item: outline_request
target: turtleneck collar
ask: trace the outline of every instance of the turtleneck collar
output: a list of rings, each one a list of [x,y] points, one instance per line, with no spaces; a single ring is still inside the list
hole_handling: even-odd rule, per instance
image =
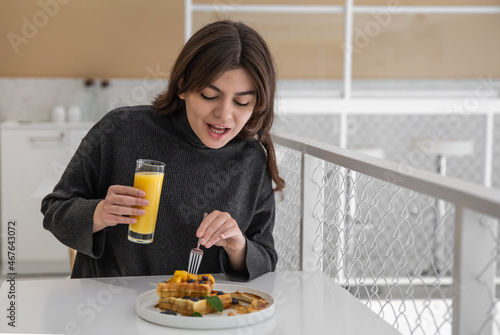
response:
[[[198,137],[194,132],[191,127],[189,122],[185,108],[181,109],[172,115],[172,121],[175,128],[183,139],[190,144],[196,147],[206,149],[208,148]]]

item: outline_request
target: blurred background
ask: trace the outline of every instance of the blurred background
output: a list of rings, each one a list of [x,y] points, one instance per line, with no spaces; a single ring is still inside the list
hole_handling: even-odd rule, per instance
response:
[[[186,38],[204,24],[224,18],[244,21],[262,34],[273,52],[278,71],[277,115],[274,130],[344,147],[400,163],[406,167],[422,169],[497,188],[500,184],[500,0],[370,0],[356,1],[348,9],[352,14],[352,24],[346,21],[346,2],[339,0],[198,0],[192,1],[136,0],[0,0],[0,40],[1,202],[2,230],[7,220],[30,222],[19,231],[19,255],[23,273],[69,273],[66,249],[41,227],[40,200],[51,190],[86,131],[107,112],[119,106],[147,104],[165,88],[171,66]],[[44,253],[32,247],[41,242],[54,247]],[[14,181],[13,175],[26,177]]]

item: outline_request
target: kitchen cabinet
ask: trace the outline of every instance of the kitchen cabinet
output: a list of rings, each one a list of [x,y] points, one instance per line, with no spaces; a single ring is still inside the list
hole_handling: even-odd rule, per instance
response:
[[[70,273],[69,249],[61,243],[48,231],[43,228],[42,222],[43,216],[40,211],[41,201],[46,194],[50,193],[62,174],[65,168],[80,142],[90,128],[91,124],[37,124],[1,123],[0,128],[0,179],[1,195],[0,200],[1,222],[1,248],[2,274],[12,273],[25,274]],[[14,268],[9,267],[14,264]]]

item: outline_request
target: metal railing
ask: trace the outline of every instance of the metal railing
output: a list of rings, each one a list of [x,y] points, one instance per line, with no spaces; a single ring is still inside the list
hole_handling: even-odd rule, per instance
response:
[[[287,182],[283,202],[277,197],[277,220],[275,230],[276,247],[280,256],[277,270],[322,270],[404,334],[492,334],[500,330],[496,294],[496,266],[500,247],[497,227],[500,216],[500,191],[372,157],[338,147],[281,133],[275,133],[274,138],[280,172]],[[297,254],[297,244],[301,252]]]

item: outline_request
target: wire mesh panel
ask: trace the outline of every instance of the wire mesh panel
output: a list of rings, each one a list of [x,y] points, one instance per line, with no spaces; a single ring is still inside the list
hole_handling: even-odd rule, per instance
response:
[[[436,335],[451,328],[451,289],[442,283],[449,284],[453,265],[453,230],[454,207],[450,204],[378,179],[363,175],[328,162],[322,162],[317,168],[326,171],[316,180],[318,192],[323,193],[318,199],[318,211],[314,213],[322,232],[324,247],[320,252],[321,268],[358,298],[365,301],[369,307],[404,333],[427,334],[430,328]],[[440,299],[441,313],[434,313],[430,306],[435,304]],[[425,322],[425,332],[421,327]]]
[[[286,181],[286,186],[283,192],[283,199],[280,193],[276,194],[276,221],[274,230],[275,246],[279,256],[277,267],[277,271],[292,271],[300,269],[300,255],[298,251],[298,247],[300,243],[301,197],[301,153],[291,149],[280,146],[276,146],[276,157],[281,177]]]
[[[316,223],[312,227],[315,231],[314,249],[318,260],[316,267],[331,277],[404,334],[451,334],[452,304],[451,280],[453,265],[454,206],[438,199],[365,175],[325,161],[320,160],[312,175],[305,175],[306,179],[312,180],[316,186],[314,192],[304,196],[315,201],[313,217]],[[290,254],[297,254],[300,226],[296,223],[300,218],[300,186],[301,154],[286,147],[276,146],[280,171],[287,181],[287,191],[283,202],[277,202],[277,225],[275,232],[280,260],[280,270],[297,269],[299,261]]]

